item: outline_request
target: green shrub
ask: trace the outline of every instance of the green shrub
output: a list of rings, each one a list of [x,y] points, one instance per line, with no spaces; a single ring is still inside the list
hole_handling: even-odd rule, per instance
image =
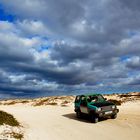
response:
[[[12,126],[19,126],[20,125],[18,121],[10,114],[3,111],[0,111],[0,125],[6,124]]]

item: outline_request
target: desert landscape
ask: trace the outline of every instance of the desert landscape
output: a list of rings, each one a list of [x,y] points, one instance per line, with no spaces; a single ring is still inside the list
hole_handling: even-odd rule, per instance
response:
[[[0,140],[140,140],[140,17],[140,0],[13,0],[0,0]],[[83,93],[88,95],[80,96],[75,96]],[[90,95],[95,93],[97,95]],[[109,118],[102,118],[106,116]]]
[[[120,111],[118,115],[117,119],[114,120],[110,119],[102,120],[96,124],[90,122],[87,118],[81,119],[77,119],[74,110],[74,106],[73,101],[74,103],[75,96],[59,96],[47,97],[35,99],[22,99],[8,100],[0,101],[0,110],[7,112],[11,114],[19,121],[21,125],[17,128],[11,127],[5,124],[0,126],[0,139],[15,140],[15,139],[32,140],[41,140],[45,139],[50,140],[65,140],[65,139],[69,140],[73,139],[82,140],[89,139],[93,138],[97,140],[99,139],[110,140],[139,140],[140,136],[140,96],[140,92],[135,92],[131,93],[123,94],[118,94],[104,95],[107,99],[116,103]],[[15,138],[10,134],[12,131],[16,131],[16,133],[23,134],[23,137],[19,138]]]

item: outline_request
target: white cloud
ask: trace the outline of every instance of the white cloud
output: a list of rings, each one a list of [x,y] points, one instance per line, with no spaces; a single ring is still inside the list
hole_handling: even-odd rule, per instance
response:
[[[8,77],[11,81],[12,83],[16,83],[21,82],[25,79],[26,75],[24,74],[22,75],[9,75],[9,77]]]
[[[44,37],[48,36],[47,37],[51,36],[52,33],[51,32],[46,26],[43,22],[40,21],[28,20],[27,19],[22,21],[17,21],[16,24],[16,26],[23,32],[21,33],[27,36],[40,36]]]
[[[139,71],[140,65],[140,57],[138,56],[134,56],[132,57],[127,59],[126,62],[126,66],[133,69],[138,69]]]

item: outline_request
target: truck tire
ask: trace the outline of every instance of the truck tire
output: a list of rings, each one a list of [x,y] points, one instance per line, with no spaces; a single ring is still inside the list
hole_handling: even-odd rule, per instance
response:
[[[97,116],[91,115],[91,122],[94,123],[98,123],[99,119]]]
[[[81,112],[79,111],[76,112],[76,117],[79,118],[81,118]]]
[[[117,118],[117,114],[113,114],[111,117],[111,119],[116,119]]]

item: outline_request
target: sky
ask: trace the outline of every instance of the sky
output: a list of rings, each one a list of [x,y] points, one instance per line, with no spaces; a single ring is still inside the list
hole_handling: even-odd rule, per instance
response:
[[[18,98],[36,97],[67,94],[67,95],[85,93],[110,93],[119,92],[140,91],[140,11],[140,0],[16,0],[12,1],[6,0],[0,0],[0,98]]]

